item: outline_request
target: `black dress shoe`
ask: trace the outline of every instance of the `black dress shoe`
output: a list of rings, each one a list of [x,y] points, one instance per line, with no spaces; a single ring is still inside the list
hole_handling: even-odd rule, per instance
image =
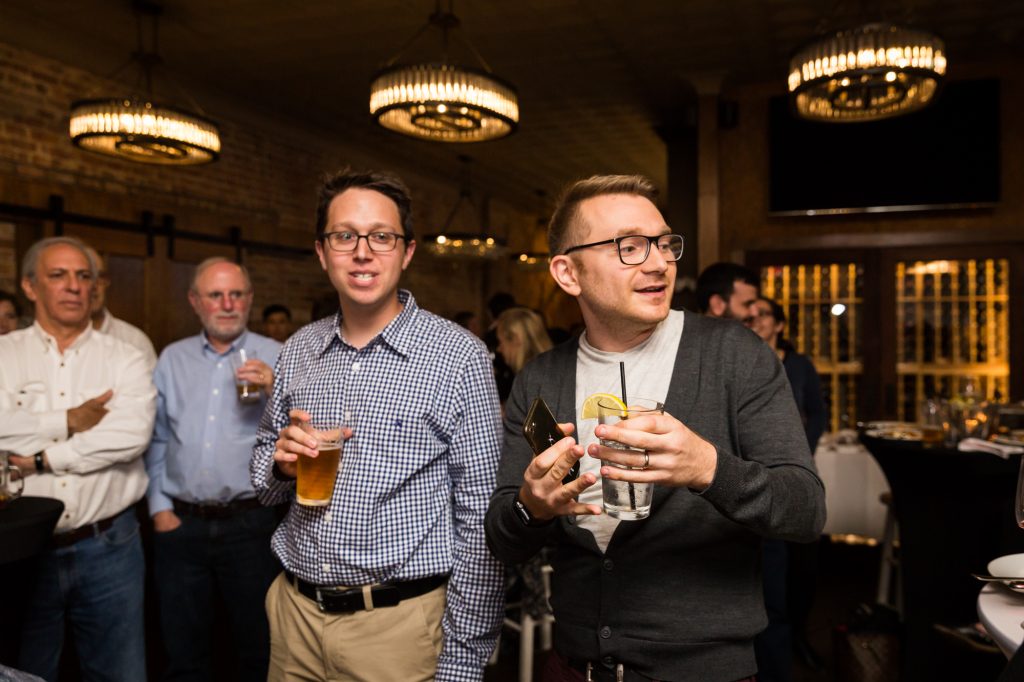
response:
[[[819,671],[824,670],[824,662],[820,656],[816,653],[808,641],[803,637],[794,637],[792,646],[794,655],[801,664],[812,670]]]

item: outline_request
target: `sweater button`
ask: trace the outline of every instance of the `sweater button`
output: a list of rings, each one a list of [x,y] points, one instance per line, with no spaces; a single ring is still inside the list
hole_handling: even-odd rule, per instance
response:
[[[605,570],[610,571],[614,568],[614,564],[613,560],[609,559],[605,559],[603,562],[603,566]]]
[[[609,626],[603,626],[599,632],[601,638],[606,639],[611,638],[611,630]]]
[[[602,659],[602,663],[607,666],[610,667],[614,664],[614,660],[612,656],[604,656]]]

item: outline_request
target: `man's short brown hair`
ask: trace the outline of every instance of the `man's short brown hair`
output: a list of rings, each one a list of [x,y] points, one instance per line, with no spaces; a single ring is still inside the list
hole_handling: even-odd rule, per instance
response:
[[[570,246],[569,242],[580,238],[584,226],[578,209],[583,200],[605,195],[622,194],[640,196],[654,202],[658,192],[653,183],[642,175],[596,175],[573,183],[564,190],[556,203],[548,228],[548,247],[551,256],[559,255]]]
[[[316,230],[317,240],[323,239],[327,227],[326,223],[330,204],[338,196],[347,190],[355,188],[375,191],[392,200],[397,206],[404,236],[407,242],[414,240],[410,191],[402,180],[395,174],[382,171],[355,171],[348,167],[324,177],[318,190],[318,199],[316,213]]]

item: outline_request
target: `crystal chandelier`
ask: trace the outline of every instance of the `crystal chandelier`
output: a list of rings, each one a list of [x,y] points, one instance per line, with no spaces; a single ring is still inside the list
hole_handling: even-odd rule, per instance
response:
[[[480,64],[480,68],[450,63],[448,54],[449,38],[456,33],[460,22],[451,10],[451,0],[447,11],[442,11],[438,0],[436,8],[426,24],[386,66],[375,74],[371,85],[370,113],[381,126],[408,136],[439,142],[473,142],[491,140],[507,136],[516,130],[519,120],[518,97],[514,86],[495,76],[479,54],[467,40],[462,41]],[[396,63],[408,47],[430,28],[440,31],[443,49],[440,62],[405,64]]]
[[[788,84],[797,112],[805,118],[829,122],[852,122],[874,120],[909,113],[928,105],[947,71],[944,42],[930,32],[883,23],[871,23],[852,30],[838,32],[801,49],[791,60]]]
[[[469,175],[470,158],[460,154],[459,161],[463,164],[461,186],[459,196],[448,215],[439,233],[425,235],[424,239],[427,250],[435,255],[448,258],[483,259],[496,259],[506,253],[505,241],[484,233],[489,223],[489,203],[485,200],[479,212],[481,230],[477,233],[471,233],[451,230],[453,223],[460,210],[464,205],[471,209],[474,207],[470,188]]]
[[[143,163],[170,165],[192,165],[212,162],[218,158],[221,148],[218,126],[206,117],[172,106],[154,102],[152,96],[152,76],[154,67],[162,61],[156,51],[160,6],[150,2],[135,2],[139,46],[130,63],[136,63],[145,82],[145,94],[116,98],[84,99],[73,102],[70,111],[69,134],[73,144],[85,150]],[[152,17],[152,51],[147,52],[142,45],[142,13]]]

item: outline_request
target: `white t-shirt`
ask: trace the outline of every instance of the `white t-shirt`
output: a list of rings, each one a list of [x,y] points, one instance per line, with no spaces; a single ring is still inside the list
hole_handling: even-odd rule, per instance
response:
[[[580,336],[577,358],[575,403],[577,407],[576,421],[578,442],[586,448],[597,441],[594,433],[598,419],[583,420],[580,410],[586,398],[594,393],[608,393],[622,397],[619,362],[624,362],[626,380],[627,398],[647,398],[663,403],[667,395],[684,323],[683,311],[672,310],[666,319],[660,323],[651,336],[639,345],[624,352],[607,352],[599,350],[590,345],[585,332]],[[592,532],[599,547],[603,553],[620,521],[605,514],[597,516],[578,516],[577,525]],[[581,494],[579,502],[602,505],[600,461],[586,454],[580,461],[582,474],[589,471],[597,477],[597,482]]]

